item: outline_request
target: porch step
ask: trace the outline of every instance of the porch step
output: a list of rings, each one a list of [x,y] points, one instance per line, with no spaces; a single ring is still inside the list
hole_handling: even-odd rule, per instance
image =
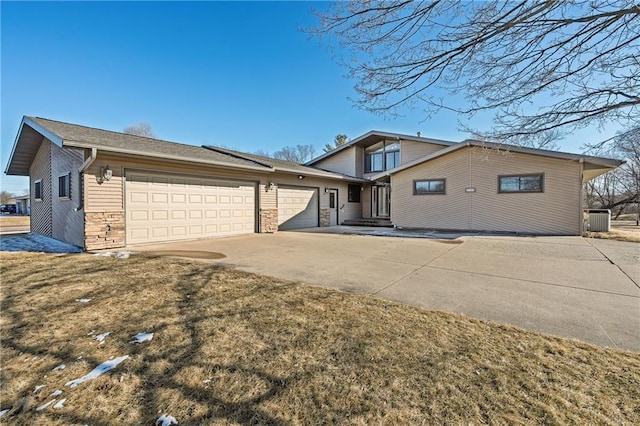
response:
[[[358,219],[346,220],[342,222],[342,225],[351,226],[360,226],[381,227],[388,227],[390,228],[394,226],[389,219],[381,218],[362,218]]]

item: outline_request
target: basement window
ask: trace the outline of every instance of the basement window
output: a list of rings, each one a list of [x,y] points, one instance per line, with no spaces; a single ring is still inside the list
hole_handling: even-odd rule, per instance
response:
[[[59,176],[58,181],[58,194],[59,198],[63,198],[68,199],[70,198],[70,173],[68,173],[63,175]]]
[[[429,180],[415,180],[414,183],[413,194],[416,195],[445,194],[446,184],[445,179],[431,179]]]
[[[37,201],[42,201],[42,181],[41,179],[34,181],[34,199]]]
[[[539,193],[544,192],[544,181],[543,174],[528,174],[526,175],[514,175],[498,176],[498,193]]]

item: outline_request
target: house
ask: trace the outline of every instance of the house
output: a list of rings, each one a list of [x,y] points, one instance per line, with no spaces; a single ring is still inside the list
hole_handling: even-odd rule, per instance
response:
[[[495,151],[475,141],[455,142],[381,132],[370,132],[304,165],[216,147],[199,147],[103,130],[36,117],[23,117],[5,173],[30,177],[31,209],[31,230],[90,250],[122,247],[133,244],[149,243],[335,225],[365,217],[383,218],[400,227],[501,231],[576,235],[581,233],[582,183],[621,164],[618,160],[514,147]]]
[[[16,209],[17,209],[16,213],[19,215],[29,215],[30,213],[30,195],[20,195],[22,196],[17,196],[15,197],[16,203]]]

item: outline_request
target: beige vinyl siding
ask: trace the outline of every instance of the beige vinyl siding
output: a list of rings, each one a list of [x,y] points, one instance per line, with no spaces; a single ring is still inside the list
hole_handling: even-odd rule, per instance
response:
[[[84,216],[83,212],[78,210],[80,203],[80,190],[79,169],[83,162],[83,151],[77,149],[61,148],[51,143],[51,159],[52,205],[53,237],[57,239],[69,242],[78,246],[84,246]],[[69,197],[60,199],[58,190],[59,176],[69,174],[70,182],[70,192]]]
[[[53,144],[44,137],[38,150],[30,167],[29,175],[30,179],[31,207],[31,216],[30,220],[31,232],[51,237],[53,236],[52,231],[53,227],[52,222],[52,196],[51,173],[51,147]],[[35,201],[35,183],[38,179],[42,181],[42,197],[41,201]]]
[[[472,184],[477,189],[472,198],[472,216],[471,229],[552,234],[580,235],[580,201],[581,187],[580,164],[574,161],[517,153],[502,153],[477,147],[468,149],[471,160],[470,165],[472,169]],[[543,173],[544,193],[498,193],[498,175],[517,175]]]
[[[329,207],[329,196],[323,189],[329,187],[339,189],[339,206],[345,206],[339,213],[339,221],[359,218],[361,210],[360,203],[347,203],[347,182],[306,176],[303,180],[298,179],[298,174],[274,173],[262,173],[254,171],[244,171],[204,166],[190,163],[178,163],[154,159],[136,158],[103,153],[99,152],[96,160],[89,168],[84,175],[85,193],[85,212],[123,212],[125,208],[124,203],[124,170],[137,170],[158,173],[162,172],[184,174],[214,178],[227,178],[247,181],[258,182],[258,209],[273,209],[277,207],[277,185],[298,185],[319,188],[320,209]],[[98,180],[100,168],[108,165],[113,172],[112,180],[100,184]],[[268,189],[269,182],[273,182],[276,186],[273,190]]]
[[[453,153],[399,172],[391,176],[391,220],[396,226],[415,228],[464,229],[469,229],[469,217],[468,212],[469,194],[465,193],[465,188],[470,180],[469,153],[465,149]],[[442,179],[446,179],[446,194],[413,195],[413,180],[434,179]]]
[[[405,164],[409,162],[428,155],[440,150],[446,148],[445,146],[429,143],[403,140],[399,143],[401,143],[400,154],[401,158],[400,161],[401,165]]]
[[[461,149],[450,154],[424,163],[392,175],[392,222],[400,227],[496,231],[530,233],[580,235],[580,165],[576,162],[526,154],[502,152],[475,147]],[[498,176],[530,174],[544,173],[544,193],[498,193]],[[413,181],[417,179],[437,179],[446,178],[446,195],[413,195]],[[475,188],[475,192],[466,192],[465,188]]]
[[[316,163],[312,166],[321,169],[341,173],[350,176],[356,176],[356,147],[351,147],[343,150]]]

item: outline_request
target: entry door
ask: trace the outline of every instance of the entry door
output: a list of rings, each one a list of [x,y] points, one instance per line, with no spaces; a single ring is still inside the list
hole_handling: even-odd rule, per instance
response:
[[[390,188],[387,186],[374,186],[372,189],[374,192],[372,199],[374,200],[374,209],[373,213],[375,217],[389,217],[390,213]]]
[[[329,197],[330,219],[330,226],[338,226],[338,191],[332,188],[329,192]]]

